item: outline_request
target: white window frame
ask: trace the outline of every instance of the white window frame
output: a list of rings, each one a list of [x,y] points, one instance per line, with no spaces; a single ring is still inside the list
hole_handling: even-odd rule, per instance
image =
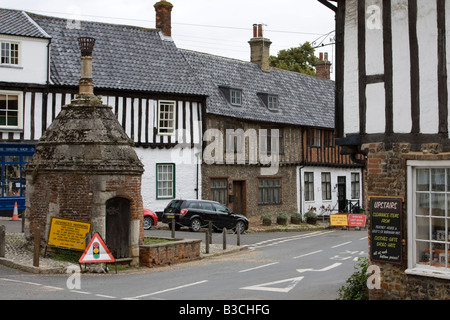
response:
[[[439,278],[450,280],[450,264],[447,264],[448,267],[435,266],[418,263],[417,250],[417,242],[416,226],[417,199],[416,197],[421,191],[416,190],[417,169],[428,169],[444,168],[450,171],[450,161],[433,161],[409,160],[407,163],[407,210],[408,258],[408,267],[404,272],[408,274],[416,275]],[[446,231],[448,232],[450,228],[450,192],[447,186],[449,183],[448,180],[444,191],[423,191],[424,193],[435,194],[446,194],[446,199],[444,202],[446,215],[442,218],[446,227]],[[447,236],[447,241],[440,241],[444,244],[446,251],[450,250],[450,240]],[[431,240],[422,242],[438,242],[438,240],[431,239]],[[432,238],[432,231],[430,225],[430,233]],[[431,215],[429,219],[433,219]],[[422,216],[417,215],[421,218]]]
[[[268,109],[271,110],[278,110],[278,96],[274,95],[268,95]]]
[[[175,163],[156,163],[156,199],[175,199]],[[160,173],[164,174],[165,173],[170,173],[172,179],[160,179]],[[169,191],[165,194],[160,194],[160,190],[166,190]],[[159,171],[164,168],[170,171],[163,172]]]
[[[166,100],[159,100],[158,103],[158,135],[165,135],[170,136],[175,135],[176,121],[177,121],[176,116],[176,111],[177,105],[176,101]],[[172,107],[172,111],[161,110],[166,106]],[[168,122],[167,125],[161,125],[164,121]]]
[[[18,42],[2,40],[0,42],[0,66],[10,66],[19,67],[21,64],[20,43]],[[18,47],[15,51],[17,52],[17,63],[11,63],[12,59],[12,55],[11,54],[13,50],[11,48],[13,45]],[[4,55],[5,51],[4,46],[8,44],[8,55],[6,56]],[[6,57],[8,60],[8,62],[2,62],[2,60]]]
[[[230,89],[230,101],[233,106],[242,106],[242,90]]]
[[[18,117],[17,121],[18,121],[16,126],[8,125],[0,125],[0,130],[3,131],[14,131],[23,130],[23,92],[19,91],[4,91],[0,90],[0,95],[13,96],[17,96],[18,98],[18,113],[17,117]]]

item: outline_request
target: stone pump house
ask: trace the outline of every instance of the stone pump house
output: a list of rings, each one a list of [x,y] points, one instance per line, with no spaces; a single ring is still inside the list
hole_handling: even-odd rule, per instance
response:
[[[143,239],[143,207],[141,193],[141,178],[144,171],[143,166],[134,149],[134,144],[126,134],[109,106],[102,104],[101,98],[94,95],[92,75],[92,51],[96,39],[79,37],[78,41],[81,49],[81,76],[78,95],[69,104],[64,106],[59,114],[42,136],[36,146],[36,152],[26,168],[27,189],[25,219],[25,231],[28,236],[33,235],[38,227],[42,234],[47,234],[51,217],[65,218],[92,222],[92,231],[100,234],[115,258],[132,258],[132,265],[139,264],[139,244]]]

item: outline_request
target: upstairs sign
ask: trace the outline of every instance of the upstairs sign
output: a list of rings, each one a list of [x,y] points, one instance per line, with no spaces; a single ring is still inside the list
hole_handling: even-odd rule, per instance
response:
[[[371,228],[370,232],[371,254],[371,260],[397,264],[402,264],[402,198],[384,198],[372,197],[370,202],[371,216]]]

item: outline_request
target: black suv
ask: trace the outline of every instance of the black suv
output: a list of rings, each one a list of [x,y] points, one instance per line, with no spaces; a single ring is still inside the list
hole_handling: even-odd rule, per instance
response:
[[[187,226],[192,231],[196,232],[205,227],[208,227],[208,222],[212,221],[213,228],[217,231],[227,227],[227,230],[232,229],[241,233],[248,229],[248,221],[246,217],[233,213],[225,206],[217,202],[204,200],[172,200],[164,210],[162,218],[162,223],[168,223],[171,228],[172,219],[175,218],[175,228],[177,231],[180,227]]]

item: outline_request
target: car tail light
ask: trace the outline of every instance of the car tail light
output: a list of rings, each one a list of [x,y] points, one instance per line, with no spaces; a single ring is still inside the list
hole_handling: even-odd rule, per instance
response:
[[[184,215],[189,211],[187,209],[183,209],[180,211],[180,215]]]

